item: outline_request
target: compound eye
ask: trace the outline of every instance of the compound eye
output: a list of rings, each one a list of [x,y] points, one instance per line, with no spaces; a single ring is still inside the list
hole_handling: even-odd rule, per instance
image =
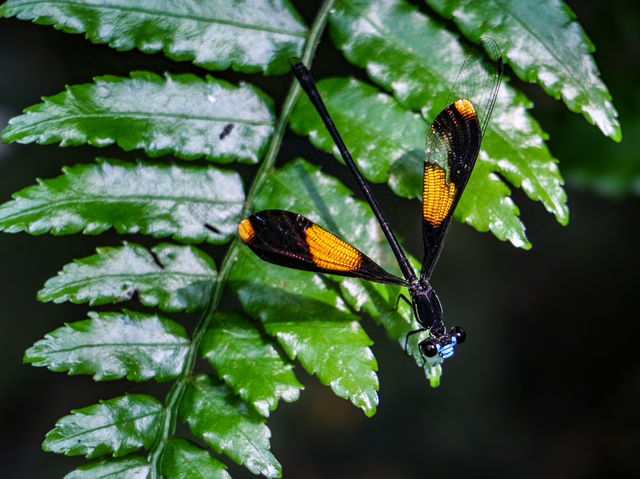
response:
[[[419,346],[421,353],[426,357],[433,357],[437,354],[438,350],[436,345],[432,342],[428,340],[427,340],[420,342]]]
[[[452,328],[451,327],[450,332],[451,336],[456,338],[458,344],[463,343],[466,338],[466,332],[461,327],[457,326],[456,326]]]

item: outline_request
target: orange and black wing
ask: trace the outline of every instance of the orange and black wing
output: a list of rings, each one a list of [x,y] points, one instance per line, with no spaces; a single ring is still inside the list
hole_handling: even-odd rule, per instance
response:
[[[446,232],[456,207],[469,180],[481,147],[482,139],[497,96],[502,74],[502,60],[497,45],[492,40],[483,39],[486,47],[494,59],[494,64],[488,69],[483,68],[475,57],[469,57],[462,68],[451,94],[456,100],[440,112],[432,124],[427,136],[423,194],[423,235],[425,251],[421,275],[424,280],[430,278],[440,253]]]
[[[254,214],[239,223],[239,234],[243,242],[258,256],[265,261],[290,268],[314,272],[361,278],[380,283],[406,285],[406,281],[387,272],[359,250],[303,216],[285,210],[266,210]]]

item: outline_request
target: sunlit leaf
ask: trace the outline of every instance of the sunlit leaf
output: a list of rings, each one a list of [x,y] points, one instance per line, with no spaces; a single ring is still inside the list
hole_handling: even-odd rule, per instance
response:
[[[231,477],[226,471],[226,466],[219,461],[211,457],[208,452],[184,439],[172,439],[167,444],[164,451],[162,462],[162,469],[164,476],[168,479],[231,479]]]
[[[229,172],[207,163],[162,159],[132,163],[109,159],[65,168],[62,175],[22,190],[0,208],[0,230],[36,234],[96,234],[108,231],[172,239],[185,243],[223,243],[235,236],[242,209],[287,209],[304,215],[347,240],[397,276],[398,266],[368,205],[335,179],[302,160],[289,161],[278,150],[285,122],[320,148],[337,155],[335,144],[306,98],[301,99],[292,118],[285,91],[291,77],[274,82],[263,75],[288,72],[292,56],[314,61],[314,74],[323,77],[322,64],[313,49],[324,28],[322,15],[329,14],[332,39],[350,63],[363,70],[357,79],[326,79],[318,85],[347,143],[367,177],[408,198],[421,197],[425,136],[429,122],[447,103],[452,84],[467,55],[480,66],[484,54],[469,48],[482,34],[492,35],[517,75],[538,83],[596,124],[613,140],[621,138],[617,116],[591,56],[592,46],[561,0],[545,0],[534,7],[522,0],[426,0],[432,8],[407,0],[344,0],[303,9],[305,16],[320,12],[310,32],[288,0],[212,0],[205,2],[176,2],[165,0],[4,0],[0,14],[51,26],[121,50],[137,49],[212,69],[235,69],[223,74],[231,83],[197,74],[134,72],[127,77],[102,76],[89,83],[69,87],[13,119],[3,133],[4,142],[118,147],[152,157],[168,154],[180,159],[256,163],[264,157],[268,168],[259,170],[234,164]],[[137,238],[138,243],[98,249],[96,254],[68,263],[39,293],[40,300],[100,305],[138,298],[143,307],[181,313],[208,310],[198,318],[179,315],[188,327],[150,312],[89,312],[89,319],[59,327],[27,350],[24,361],[56,371],[93,376],[94,380],[173,381],[160,387],[165,404],[150,396],[128,394],[76,410],[59,420],[42,445],[47,450],[72,456],[113,457],[78,468],[66,478],[180,479],[231,478],[218,454],[268,478],[281,476],[281,467],[272,453],[267,418],[281,400],[296,401],[302,388],[292,369],[297,362],[340,396],[373,416],[378,406],[377,363],[365,327],[382,326],[403,349],[408,332],[418,327],[410,306],[396,300],[404,288],[294,270],[265,263],[240,243],[211,251],[222,263],[220,277],[210,256],[192,246],[154,245],[151,238]],[[545,133],[528,113],[531,103],[504,80],[474,174],[456,212],[457,218],[523,248],[529,245],[511,189],[519,188],[565,224],[569,218],[557,163],[547,150]],[[436,387],[442,373],[440,358],[424,361],[416,345],[429,334],[428,330],[410,338],[407,350]],[[222,295],[225,308],[239,302],[248,315],[215,310]],[[256,179],[246,205],[242,179]],[[419,235],[420,206],[416,201],[412,215]],[[274,95],[279,106],[257,88],[242,81],[250,81]],[[458,25],[467,41],[454,33]]]
[[[367,177],[374,182],[388,181],[391,187],[398,193],[408,197],[422,197],[421,181],[424,158],[424,146],[427,124],[418,114],[405,110],[391,97],[366,84],[353,79],[332,79],[321,81],[318,86],[336,123],[352,154]],[[470,206],[465,194],[456,212],[456,218],[470,223],[481,231],[491,230],[500,240],[508,240],[518,247],[528,247],[529,243],[524,232],[524,226],[518,218],[518,210],[512,201],[505,201],[504,194],[496,195],[497,191],[493,184],[496,178],[492,171],[478,167],[471,177],[469,188],[483,192],[479,200]],[[326,151],[337,153],[333,141],[310,103],[305,99],[299,102],[290,123],[296,133],[308,135],[316,146]]]
[[[118,460],[106,460],[79,467],[79,468],[65,476],[64,479],[148,479],[151,469],[151,465],[141,457],[133,456]]]
[[[413,6],[401,0],[390,0],[371,2],[363,0],[350,0],[341,2],[331,20],[333,37],[350,61],[366,69],[372,79],[381,86],[392,93],[399,102],[410,109],[420,111],[430,122],[451,100],[448,95],[469,52],[464,50],[457,37],[443,28],[442,24],[422,14]],[[474,173],[469,188],[485,194],[474,196],[474,201],[470,203],[467,193],[457,211],[457,218],[471,224],[482,232],[490,229],[501,239],[508,239],[518,246],[528,246],[524,231],[517,216],[518,210],[510,199],[508,187],[495,188],[496,172],[516,186],[523,189],[532,200],[539,201],[564,225],[568,220],[568,209],[560,175],[556,163],[544,143],[546,136],[537,123],[526,111],[531,105],[525,97],[511,88],[505,80],[502,86],[483,146],[486,155],[481,155],[480,160],[490,164]],[[421,195],[422,164],[413,159],[417,156],[395,151],[387,158],[387,163],[399,158],[393,165],[388,183],[401,196],[417,197]],[[390,121],[383,125],[392,130],[406,131]],[[426,133],[426,125],[419,126]],[[372,179],[386,182],[386,178]],[[336,103],[335,108],[339,111],[341,107]],[[381,154],[377,161],[384,161]]]
[[[412,310],[402,302],[397,306],[399,287],[328,275],[319,275],[266,264],[245,247],[229,277],[229,285],[237,291],[244,306],[252,315],[263,319],[266,331],[276,336],[291,357],[297,356],[308,371],[317,375],[324,384],[329,384],[337,395],[348,398],[368,415],[375,414],[377,382],[374,372],[377,367],[367,347],[371,342],[353,320],[355,312],[365,312],[385,327],[389,336],[404,348],[406,333],[418,328]],[[353,193],[338,181],[302,160],[296,160],[271,175],[255,201],[255,210],[270,209],[286,209],[307,216],[345,239],[391,271],[399,274],[395,259],[369,206],[353,197]],[[425,366],[425,373],[434,386],[438,384],[441,370],[423,359],[416,347],[418,336],[409,342],[409,353],[420,366]],[[419,262],[408,256],[415,270],[419,271]],[[415,215],[420,215],[417,205]]]
[[[261,415],[268,416],[270,411],[275,410],[280,398],[290,402],[297,400],[303,386],[298,382],[292,369],[293,365],[283,358],[273,344],[267,340],[249,319],[238,313],[217,313],[202,343],[202,355],[208,359],[218,374],[232,390],[246,402],[253,405]]]
[[[99,457],[110,454],[116,457],[125,455],[142,448],[149,448],[155,440],[161,424],[163,405],[152,396],[138,395],[127,395],[104,401],[95,405],[72,411],[71,415],[64,417],[57,422],[55,428],[48,433],[43,444],[43,450],[71,455],[84,455],[89,458]]]
[[[84,164],[64,168],[62,176],[48,180],[39,180],[39,184],[25,189],[13,195],[14,199],[0,206],[0,230],[12,232],[26,231],[31,234],[51,233],[57,235],[79,233],[98,234],[112,227],[120,233],[140,233],[160,237],[170,236],[180,240],[222,242],[235,232],[244,197],[241,180],[237,173],[210,167],[182,166],[141,163],[135,164],[103,159],[96,164]]]
[[[70,374],[91,374],[97,381],[125,378],[135,381],[151,380],[164,381],[177,377],[181,373],[190,342],[183,327],[172,321],[153,315],[148,315],[124,310],[122,313],[103,313],[89,312],[89,319],[68,324],[48,334],[26,351],[24,361],[37,366],[45,366],[54,371],[66,371]]]
[[[329,385],[338,396],[347,398],[369,415],[376,413],[378,383],[376,375],[377,364],[369,348],[371,342],[353,314],[338,293],[333,281],[340,281],[338,277],[327,276],[327,282],[320,276],[267,264],[259,259],[247,248],[242,248],[238,261],[229,275],[229,284],[236,291],[249,314],[262,320],[266,331],[277,338],[291,358],[298,358],[308,372],[316,374],[323,383]],[[334,179],[323,174],[318,169],[300,159],[276,171],[268,180],[254,204],[255,210],[270,209],[285,209],[306,215],[324,227],[344,238],[373,258],[389,265],[390,252],[372,215],[361,203],[356,203],[349,190]],[[365,290],[357,286],[359,280],[343,280],[352,305],[362,309],[369,296]],[[385,285],[372,285],[373,291],[382,308],[394,304],[399,288]],[[374,313],[375,306],[367,305],[368,310]],[[404,323],[407,330],[411,329],[410,323]]]
[[[213,161],[226,163],[237,159],[254,163],[258,161],[273,129],[272,101],[253,86],[242,84],[238,86],[208,77],[204,80],[193,75],[175,75],[167,74],[163,77],[147,72],[133,72],[130,78],[107,76],[95,78],[94,83],[71,86],[58,95],[44,98],[44,102],[26,109],[24,114],[13,118],[2,134],[3,141],[26,143],[36,142],[41,144],[58,143],[63,147],[88,143],[94,146],[105,146],[116,143],[126,151],[141,149],[152,157],[169,154],[186,159],[205,157]]]
[[[67,265],[54,277],[48,280],[38,294],[38,300],[43,301],[86,303],[95,305],[125,301],[135,296],[146,306],[156,306],[165,311],[192,311],[202,309],[206,305],[216,273],[215,265],[210,257],[195,247],[163,244],[154,247],[150,250],[140,245],[125,242],[124,246],[115,248],[98,248],[96,255],[77,260]]]
[[[306,26],[287,0],[211,0],[204,2],[178,2],[170,0],[79,0],[72,2],[41,0],[8,0],[0,9],[0,16],[20,18],[55,27],[70,33],[84,33],[93,43],[106,43],[119,50],[130,50],[136,48],[146,53],[162,52],[170,58],[181,61],[190,61],[205,68],[218,70],[230,67],[237,71],[250,72],[282,73],[287,70],[289,57],[300,55],[306,38]]]
[[[616,141],[620,141],[622,137],[617,111],[611,102],[611,95],[602,80],[592,55],[595,48],[576,19],[575,15],[562,0],[546,0],[533,2],[526,0],[492,0],[479,2],[472,0],[424,0],[446,18],[451,18],[467,37],[476,42],[481,35],[489,35],[500,44],[504,57],[518,76],[524,80],[539,83],[548,93],[556,98],[561,97],[571,111],[582,113],[589,122],[598,126],[603,133]]]
[[[193,380],[184,395],[180,411],[182,419],[188,423],[193,433],[204,440],[208,445],[218,452],[223,452],[238,463],[244,465],[255,474],[261,474],[269,478],[281,476],[281,466],[269,450],[270,431],[264,423],[265,419],[256,412],[247,408],[246,404],[234,397],[226,386],[212,384],[208,376],[200,376]]]

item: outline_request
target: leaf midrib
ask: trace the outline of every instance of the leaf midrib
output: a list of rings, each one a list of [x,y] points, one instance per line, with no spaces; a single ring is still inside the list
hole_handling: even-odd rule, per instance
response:
[[[81,203],[83,205],[110,203],[112,204],[123,203],[137,204],[145,200],[162,201],[170,201],[178,203],[215,204],[213,205],[226,204],[235,205],[243,202],[240,200],[216,200],[194,199],[187,197],[169,197],[144,195],[138,196],[119,196],[115,197],[99,196],[92,196],[86,201],[82,201],[82,198],[43,202],[39,203],[35,206],[27,209],[22,209],[17,213],[4,216],[0,222],[4,223],[15,218],[20,218],[28,215],[35,211],[36,212],[51,209],[55,210],[59,207]],[[37,201],[29,198],[23,198],[23,200],[30,201]],[[108,224],[105,220],[102,224]],[[153,223],[152,220],[147,223]]]
[[[292,36],[296,37],[305,38],[307,34],[306,30],[300,32],[259,25],[238,22],[214,18],[182,14],[178,14],[168,15],[167,12],[157,10],[127,7],[123,6],[99,5],[93,5],[89,6],[83,3],[66,0],[46,1],[37,1],[23,2],[19,6],[39,5],[48,4],[58,6],[62,4],[90,10],[106,10],[130,12],[151,16],[178,19],[191,20],[199,22],[232,26],[239,28]],[[63,24],[59,20],[55,24]]]
[[[96,431],[107,429],[123,424],[127,424],[138,420],[143,419],[148,417],[157,416],[162,412],[162,408],[160,406],[157,411],[143,414],[145,415],[136,416],[132,416],[128,418],[117,421],[114,421],[109,424],[101,425],[102,426],[87,429],[83,429],[81,432],[74,434],[69,434],[64,436],[64,439],[56,440],[61,442],[70,440],[77,437],[81,437],[87,435]],[[108,408],[112,410],[116,408],[114,408]],[[81,446],[86,447],[84,444]]]
[[[560,58],[558,56],[553,48],[550,48],[543,38],[538,35],[531,29],[527,25],[518,15],[498,0],[492,0],[496,5],[514,19],[519,25],[542,45],[543,45],[547,53],[555,60],[557,65],[560,66],[560,70],[564,70],[566,77],[574,80],[571,85],[575,86],[587,96],[587,98],[591,98],[588,91],[583,88],[583,82],[576,82],[566,63]],[[560,92],[562,92],[562,82],[560,82]],[[539,78],[539,74],[535,76]],[[578,63],[582,63],[579,60]]]
[[[102,274],[99,276],[93,276],[82,279],[67,282],[66,281],[62,287],[54,288],[49,288],[60,292],[66,288],[89,283],[102,283],[105,278],[118,278],[134,280],[134,279],[147,278],[152,278],[157,277],[163,280],[165,277],[192,278],[197,280],[201,279],[208,280],[215,279],[216,275],[216,271],[209,275],[202,273],[203,274],[172,272],[159,271],[155,272],[151,272],[138,274],[127,274],[123,273],[119,274]],[[134,286],[133,289],[142,292],[139,287]]]
[[[90,344],[84,344],[66,348],[56,349],[52,349],[49,351],[49,355],[65,353],[85,349],[111,348],[122,347],[151,348],[161,348],[165,349],[169,347],[173,348],[177,347],[182,348],[188,348],[190,344],[186,338],[183,342],[161,342],[155,343],[133,342],[129,342],[113,343],[109,342]]]
[[[360,9],[349,0],[343,0],[343,4],[345,4],[367,21],[379,34],[383,38],[385,43],[388,43],[394,46],[401,51],[406,52],[410,52],[418,58],[423,59],[423,57],[417,53],[411,45],[405,44],[400,38],[395,35],[395,31],[385,28],[380,24],[371,19],[371,17],[363,14],[363,10]],[[425,68],[432,76],[443,82],[448,82],[448,79],[445,75],[441,74],[442,70],[436,69]],[[428,22],[432,20],[427,17]]]
[[[49,123],[57,123],[75,120],[100,119],[108,119],[117,120],[128,119],[153,120],[158,117],[166,120],[183,122],[187,121],[203,121],[213,123],[217,122],[226,123],[233,123],[244,124],[254,126],[268,126],[273,127],[273,122],[269,121],[250,120],[227,117],[211,117],[192,115],[187,116],[179,114],[170,114],[158,112],[151,113],[145,112],[117,112],[118,114],[109,113],[99,114],[94,113],[90,114],[75,114],[51,116],[36,122],[31,122],[21,127],[14,127],[13,135],[27,131],[33,130],[35,126],[43,126]],[[30,112],[26,115],[40,114],[44,114],[44,112]],[[37,134],[37,136],[42,136],[42,134]]]
[[[258,445],[256,445],[256,439],[255,435],[250,435],[243,426],[248,422],[253,426],[259,427],[264,425],[261,421],[257,424],[247,415],[243,415],[241,412],[234,409],[234,413],[237,413],[242,418],[238,421],[239,427],[234,428],[231,437],[239,435],[244,438],[246,442],[253,449],[253,457],[259,456],[264,464],[269,467],[273,466],[270,460],[270,452],[264,453],[260,448],[265,446],[260,444],[258,439]],[[221,401],[215,399],[211,400],[205,387],[198,383],[195,384],[201,391],[202,396],[211,407],[214,410],[218,409]],[[241,454],[238,454],[238,450],[232,445],[225,445],[223,441],[219,441],[219,446],[232,457],[232,455],[244,459]],[[223,401],[225,406],[231,406],[228,397]],[[228,414],[220,413],[221,414],[228,418]],[[228,437],[229,433],[224,435]]]

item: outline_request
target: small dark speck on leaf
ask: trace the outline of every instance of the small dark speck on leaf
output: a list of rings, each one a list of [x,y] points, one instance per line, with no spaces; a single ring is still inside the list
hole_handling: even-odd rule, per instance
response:
[[[217,234],[221,234],[221,231],[215,227],[207,223],[204,223],[204,227],[209,230]]]
[[[234,124],[230,123],[223,128],[223,129],[219,136],[220,140],[222,140],[228,136],[232,131],[234,127]]]
[[[127,301],[132,299],[139,293],[139,289],[138,288],[134,288],[127,291],[125,296],[121,298],[119,298],[119,301]]]
[[[150,249],[150,253],[153,259],[155,264],[161,269],[164,270],[165,268],[165,267],[161,262],[156,253],[151,250]]]

